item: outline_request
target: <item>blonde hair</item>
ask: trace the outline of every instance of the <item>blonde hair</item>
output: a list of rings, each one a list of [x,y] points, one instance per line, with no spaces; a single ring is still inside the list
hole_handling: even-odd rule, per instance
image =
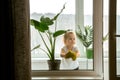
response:
[[[73,34],[75,37],[75,33],[72,31],[67,31],[64,35],[63,40],[65,44],[66,39],[68,39],[70,34]]]

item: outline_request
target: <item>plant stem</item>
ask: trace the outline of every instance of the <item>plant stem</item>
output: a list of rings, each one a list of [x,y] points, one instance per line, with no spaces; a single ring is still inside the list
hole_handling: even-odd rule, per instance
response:
[[[51,60],[51,57],[49,53],[43,49],[42,48],[38,48],[40,49],[47,54],[47,55]]]
[[[48,33],[49,34],[45,33],[46,34],[48,39],[51,46],[52,48],[52,37],[50,32],[49,31],[48,29]]]
[[[52,54],[45,41],[41,33],[38,31],[46,47],[49,53]]]

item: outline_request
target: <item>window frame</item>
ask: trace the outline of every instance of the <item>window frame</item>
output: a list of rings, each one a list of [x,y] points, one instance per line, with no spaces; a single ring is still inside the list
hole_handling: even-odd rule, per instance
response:
[[[102,42],[103,32],[102,34],[103,20],[103,0],[93,0],[93,21],[94,31],[93,36],[94,34],[94,39],[93,43],[94,42],[93,46],[94,50],[94,58],[93,71],[91,70],[87,71],[89,70],[86,71],[84,70],[85,71],[77,70],[78,71],[72,70],[73,71],[69,70],[64,70],[56,71],[40,70],[32,70],[32,77],[41,77],[45,76],[43,77],[54,76],[52,75],[57,76],[74,76],[72,77],[76,76],[83,77],[83,76],[92,77],[98,77],[102,79],[103,79],[103,59],[102,55],[103,57],[103,53],[102,46],[103,48]],[[75,0],[76,2],[76,13],[77,13],[81,12],[79,11],[80,7],[81,7],[79,3],[85,1],[83,0]],[[80,20],[80,16],[76,15],[76,17],[79,17],[76,19]]]
[[[120,36],[118,33],[117,35],[117,23],[116,25],[117,19],[116,20],[117,10],[117,5],[116,7],[117,3],[117,0],[110,0],[109,5],[109,72],[110,70],[109,75],[109,79],[112,80],[119,80],[120,79],[120,75],[117,75],[117,56],[116,58],[117,53],[116,48],[117,50],[116,44],[117,46],[117,38],[119,38]]]

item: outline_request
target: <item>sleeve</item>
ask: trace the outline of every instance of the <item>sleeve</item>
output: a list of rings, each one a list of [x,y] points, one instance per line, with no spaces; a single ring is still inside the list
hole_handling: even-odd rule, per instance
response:
[[[65,45],[62,49],[64,52],[65,54],[67,52],[66,49]]]

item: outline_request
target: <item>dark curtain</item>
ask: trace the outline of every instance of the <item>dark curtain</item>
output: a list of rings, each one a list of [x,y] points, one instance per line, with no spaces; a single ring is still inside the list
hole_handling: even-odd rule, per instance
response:
[[[30,50],[30,46],[29,23],[29,1],[27,0],[1,0],[0,3],[0,36],[0,53],[1,69],[0,67],[1,71],[1,80],[31,80],[31,61]]]
[[[14,48],[13,44],[14,46],[13,41],[14,41],[13,38],[13,31],[12,27],[11,8],[10,1],[8,0],[1,0],[0,3],[0,20],[1,18],[0,23],[0,38],[1,36],[0,41],[0,51],[1,55],[0,53],[1,57],[0,55],[1,67],[1,72],[0,70],[1,74],[1,80],[14,80]]]

